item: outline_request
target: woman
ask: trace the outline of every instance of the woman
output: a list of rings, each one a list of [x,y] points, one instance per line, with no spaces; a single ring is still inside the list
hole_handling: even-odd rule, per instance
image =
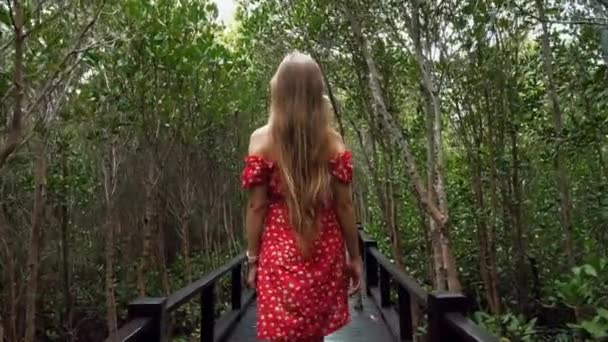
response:
[[[246,216],[247,252],[249,268],[248,285],[257,289],[258,299],[257,338],[272,341],[323,341],[324,337],[347,324],[350,318],[348,307],[348,284],[350,279],[353,285],[351,292],[359,291],[362,267],[351,192],[352,170],[351,153],[346,148],[339,134],[331,128],[328,102],[323,95],[324,82],[320,68],[310,56],[299,53],[291,53],[284,58],[271,82],[271,105],[268,124],[258,129],[252,134],[241,180],[244,188],[250,189]],[[348,262],[345,253],[345,243],[348,250]]]

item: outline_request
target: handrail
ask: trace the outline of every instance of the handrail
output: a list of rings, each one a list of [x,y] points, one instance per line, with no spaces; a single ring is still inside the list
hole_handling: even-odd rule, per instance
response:
[[[376,241],[365,232],[363,226],[360,224],[358,224],[358,227],[359,237],[364,244],[368,243],[366,244],[373,243],[375,246],[376,242]]]
[[[174,311],[197,295],[200,295],[201,311],[200,329],[202,342],[224,341],[229,332],[243,314],[245,308],[253,299],[255,295],[253,291],[245,291],[244,296],[242,289],[242,265],[245,260],[245,252],[234,257],[221,267],[212,271],[201,278],[166,297],[153,298],[145,297],[134,300],[128,306],[128,321],[118,331],[107,338],[105,342],[125,342],[129,341],[164,342],[169,341],[170,329],[170,313]],[[231,270],[231,300],[232,310],[223,315],[218,321],[217,328],[215,322],[215,285],[217,281]]]
[[[427,293],[416,281],[397,266],[377,248],[377,242],[371,238],[363,231],[363,227],[359,223],[359,242],[365,262],[365,281],[368,294],[376,305],[394,337],[400,341],[414,340],[414,328],[412,324],[412,310],[417,311],[420,306],[426,306],[428,310],[428,342],[452,341],[457,342],[497,342],[498,338],[490,334],[464,316],[468,311],[470,302],[464,295],[457,293],[435,292]],[[397,291],[397,303],[393,303],[390,290],[395,287]]]
[[[370,247],[369,251],[376,259],[377,263],[381,265],[392,277],[392,279],[400,285],[404,287],[408,292],[416,297],[417,301],[422,304],[426,304],[428,295],[426,291],[419,285],[415,281],[415,280],[401,270],[383,254],[375,247]]]
[[[199,293],[208,286],[212,285],[221,277],[226,273],[234,268],[234,267],[243,263],[245,259],[245,253],[241,253],[233,258],[221,267],[215,270],[196,281],[182,288],[176,292],[168,296],[167,301],[167,311],[171,312],[178,308]]]
[[[151,318],[136,318],[129,321],[118,330],[114,336],[112,341],[136,341],[139,336],[145,334],[147,330],[149,330],[152,320]]]
[[[359,241],[365,261],[365,281],[367,290],[394,336],[400,341],[413,340],[414,330],[412,324],[412,311],[422,305],[428,308],[428,342],[450,341],[461,342],[497,342],[498,338],[488,333],[466,317],[469,307],[469,301],[463,294],[444,292],[427,292],[411,277],[401,270],[377,248],[377,243],[364,232],[359,224]],[[242,279],[242,265],[245,260],[245,254],[241,253],[219,268],[212,271],[196,281],[166,297],[155,298],[145,297],[131,302],[128,307],[129,319],[116,333],[105,340],[114,342],[139,341],[162,342],[168,341],[169,333],[170,313],[200,294],[201,310],[201,342],[224,341],[230,330],[242,316],[243,310],[247,305],[243,303]],[[215,285],[219,279],[231,270],[232,310],[221,317],[216,328],[215,319]],[[245,303],[251,302],[256,294],[251,291],[245,293]],[[397,303],[392,303],[391,288],[397,288]]]

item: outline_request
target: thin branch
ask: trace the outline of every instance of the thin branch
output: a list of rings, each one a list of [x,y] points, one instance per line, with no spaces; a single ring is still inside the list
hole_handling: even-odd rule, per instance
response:
[[[14,25],[15,41],[15,56],[14,63],[13,88],[15,96],[13,115],[7,137],[0,146],[0,168],[5,165],[6,159],[13,154],[22,137],[22,132],[24,89],[24,41],[23,37],[24,17],[24,10],[22,2],[16,2],[14,7],[14,13],[11,9],[11,16]]]
[[[607,10],[608,8],[608,0],[596,0],[599,4],[603,5]]]
[[[14,41],[9,39],[1,48],[0,46],[0,52],[1,52],[7,49],[13,42]]]
[[[603,26],[608,26],[608,21],[603,18],[589,18],[566,20],[556,20],[552,19],[544,18],[544,21],[551,24],[572,25],[580,25]],[[536,15],[530,10],[528,11],[519,4],[514,3],[515,8],[519,11],[521,15],[526,15],[535,20],[541,23],[543,20]],[[608,3],[608,0],[596,0],[604,3],[604,2]]]
[[[39,12],[44,4],[49,0],[37,0],[39,1],[38,5],[34,11],[32,12]]]
[[[0,103],[4,103],[7,98],[11,95],[13,90],[14,90],[14,84],[9,87],[9,88],[3,96],[4,97],[0,98]]]
[[[14,14],[15,16],[14,12],[13,8],[14,8],[11,4],[11,0],[7,0],[7,4],[9,11],[9,17],[13,26],[13,27],[16,31],[17,27],[17,25],[15,21]]]
[[[68,69],[64,69],[63,72],[61,71],[56,72],[47,82],[41,91],[36,99],[27,109],[24,116],[25,118],[29,118],[45,97],[50,93],[54,91],[65,78],[67,76],[77,67],[81,60],[80,57],[76,62],[71,65]],[[66,58],[72,55],[73,50],[71,53],[66,56]],[[62,62],[61,67],[62,67],[66,64]]]
[[[31,29],[26,32],[25,35],[26,38],[35,33],[44,27],[58,18],[63,14],[65,14],[65,10],[66,10],[68,6],[66,4],[64,7],[57,9],[53,15],[42,23],[40,23]]]
[[[55,83],[56,78],[60,74],[62,69],[66,64],[71,57],[78,54],[80,50],[80,52],[84,52],[89,51],[85,48],[85,50],[79,49],[80,45],[86,34],[96,22],[100,16],[103,9],[105,5],[105,0],[100,6],[96,13],[94,17],[85,27],[76,40],[74,46],[70,52],[65,55],[62,61],[57,69],[51,77],[49,77],[46,83],[43,87],[40,93],[35,101],[28,108],[24,116],[29,116],[40,103],[47,93],[51,91],[56,87],[57,83]],[[96,46],[95,43],[88,48],[90,49]],[[75,67],[75,64],[73,67],[69,69],[70,73]],[[53,86],[54,82],[56,86]]]
[[[34,123],[33,129],[29,129],[27,135],[22,140],[16,147],[13,152],[13,154],[8,157],[6,161],[10,161],[14,157],[14,153],[18,151],[29,142],[34,135],[34,132],[36,132],[36,128],[40,127],[41,123],[45,120],[42,120],[50,113],[45,113],[45,115],[39,120]],[[70,75],[70,78],[67,80],[63,89],[59,96],[56,96],[59,98],[58,102],[55,107],[51,114],[55,114],[61,106],[61,102],[65,99],[65,95],[73,79],[73,75],[69,71],[62,76],[62,80],[65,75]],[[73,64],[71,70],[77,65],[79,64],[79,61]],[[56,88],[55,86],[53,90]]]
[[[549,20],[551,19],[546,20],[547,23],[567,25],[580,25],[603,26],[608,26],[608,21],[602,19],[594,18],[590,18],[588,19],[565,20]],[[540,19],[535,16],[531,16],[536,20],[540,21]]]
[[[79,55],[80,52],[88,51],[87,49],[83,50],[79,48],[86,34],[99,18],[105,5],[105,1],[103,1],[93,18],[85,27],[76,40],[73,48],[64,58],[55,72],[49,77],[39,93],[35,101],[23,113],[21,109],[21,100],[16,97],[15,106],[16,110],[13,116],[13,123],[9,137],[0,151],[0,168],[4,165],[9,157],[25,143],[28,139],[21,139],[21,123],[23,118],[28,118],[39,105],[45,97],[56,89],[66,77],[70,75],[83,58],[81,57],[67,69],[63,69],[72,56]],[[19,27],[22,22],[22,18],[16,18],[20,20],[17,24],[16,37],[18,43],[23,36],[23,34]],[[24,91],[16,88],[22,84],[22,80],[16,77],[15,84],[15,91],[19,94]],[[15,70],[21,69],[17,60],[16,60]],[[91,44],[89,48],[97,47],[97,44]],[[19,54],[18,48],[16,49],[17,56]],[[64,96],[67,89],[67,85],[64,91]]]
[[[9,11],[9,17],[13,26],[14,30],[17,27],[15,21],[13,7],[11,4],[11,0],[7,0],[7,4]],[[14,40],[9,39],[0,49],[0,51],[3,51],[11,45],[14,41]]]

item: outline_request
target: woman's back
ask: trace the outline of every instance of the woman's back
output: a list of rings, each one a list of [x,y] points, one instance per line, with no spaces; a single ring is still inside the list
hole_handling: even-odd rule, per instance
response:
[[[250,189],[258,185],[265,184],[267,208],[263,232],[260,241],[259,261],[256,288],[258,292],[258,338],[283,338],[296,339],[308,336],[323,336],[331,333],[346,324],[349,319],[347,295],[348,279],[346,272],[346,265],[343,235],[334,201],[329,201],[326,206],[318,208],[315,212],[314,219],[318,227],[309,247],[309,251],[305,256],[298,244],[297,232],[289,220],[289,208],[285,200],[285,193],[278,164],[268,157],[258,154],[251,154],[245,158],[246,164],[242,178],[243,187]],[[339,182],[350,183],[352,176],[351,152],[344,151],[335,155],[327,160],[327,173]]]
[[[269,177],[268,194],[272,196],[271,200],[280,201],[284,201],[287,194],[281,179],[282,174],[278,160],[278,154],[273,141],[271,124],[268,124],[257,129],[251,136],[249,154],[246,159],[246,161],[255,163],[259,168],[259,170],[265,170]],[[326,155],[322,161],[325,166],[328,179],[331,175],[332,169],[338,166],[338,161],[342,154],[346,152],[341,136],[334,130],[327,131],[327,146]],[[335,197],[331,192],[331,187],[325,201],[321,202],[319,207],[331,205]],[[343,173],[341,179],[345,179],[349,174]],[[302,195],[296,193],[296,197]],[[265,175],[261,172],[260,176]]]
[[[297,54],[286,57],[271,82],[272,97],[269,124],[258,129],[251,135],[249,151],[242,174],[242,186],[250,191],[246,220],[249,260],[252,264],[247,281],[256,287],[258,294],[258,339],[295,341],[319,339],[345,325],[349,319],[347,292],[348,284],[345,238],[355,266],[350,269],[358,280],[361,271],[350,188],[352,177],[352,157],[350,151],[346,150],[341,138],[330,126],[328,105],[322,94],[323,80],[319,67],[310,57]]]

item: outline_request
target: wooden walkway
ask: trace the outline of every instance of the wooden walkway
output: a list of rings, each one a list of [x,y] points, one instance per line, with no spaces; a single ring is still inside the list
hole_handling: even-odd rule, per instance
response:
[[[359,242],[364,256],[365,274],[363,282],[366,291],[362,295],[362,310],[354,309],[356,299],[351,299],[351,323],[339,331],[325,338],[325,342],[378,342],[411,341],[415,335],[411,308],[425,309],[428,314],[422,317],[427,328],[426,338],[430,342],[499,342],[498,337],[490,334],[470,320],[467,315],[470,311],[470,299],[459,293],[427,292],[412,278],[396,265],[377,248],[377,243],[366,234],[359,226]],[[171,334],[171,314],[183,305],[197,298],[201,302],[200,321],[200,342],[242,342],[255,341],[256,306],[253,292],[243,289],[243,265],[246,258],[244,252],[194,282],[165,297],[143,297],[133,300],[128,306],[128,320],[117,332],[107,337],[106,342],[168,342]],[[230,298],[231,310],[216,318],[216,283],[229,273],[231,292]]]
[[[358,310],[354,309],[356,300],[352,297],[350,301],[351,321],[347,326],[325,338],[325,342],[390,342],[395,341],[382,318],[376,306],[370,298],[363,294],[362,302],[363,306],[362,310]],[[254,301],[248,308],[241,320],[228,338],[228,342],[255,342],[260,341],[255,338],[256,306]]]

